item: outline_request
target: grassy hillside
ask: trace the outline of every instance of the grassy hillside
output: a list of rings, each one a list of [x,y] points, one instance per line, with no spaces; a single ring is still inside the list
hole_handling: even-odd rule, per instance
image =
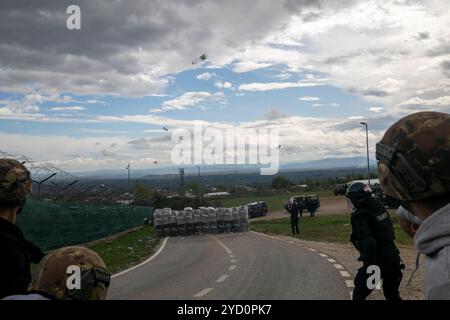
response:
[[[300,226],[300,235],[296,236],[297,238],[307,240],[343,243],[349,243],[351,231],[350,218],[349,214],[337,214],[339,215],[319,216],[312,218],[306,217],[301,219]],[[290,236],[292,235],[291,231],[290,220],[289,218],[280,218],[282,219],[253,221],[251,223],[251,230],[264,233]],[[407,235],[399,226],[395,217],[392,218],[393,222],[398,244],[405,245],[411,245],[413,244],[412,240]]]

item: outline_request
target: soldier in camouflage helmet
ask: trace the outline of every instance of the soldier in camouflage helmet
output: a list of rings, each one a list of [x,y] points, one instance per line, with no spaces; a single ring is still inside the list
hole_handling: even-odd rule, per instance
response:
[[[79,246],[72,246],[53,251],[44,258],[39,265],[32,282],[30,292],[38,293],[53,299],[62,300],[102,300],[106,299],[111,275],[107,270],[104,262],[98,254],[87,248]],[[80,272],[80,284],[79,288],[68,287],[68,283],[73,286],[77,283],[73,277],[77,275],[73,270],[79,268]]]
[[[0,159],[0,203],[2,207],[11,206],[23,206],[26,200],[26,197],[31,193],[32,183],[30,173],[24,165],[13,159]]]
[[[30,294],[24,295],[18,295],[6,297],[5,300],[105,300],[107,296],[107,291],[109,286],[111,275],[107,270],[105,264],[99,255],[93,251],[87,248],[79,246],[70,246],[53,251],[43,258],[38,267],[35,273],[29,290]]]
[[[426,256],[425,261],[425,296],[430,299],[450,299],[450,266],[446,258],[450,255],[450,114],[438,112],[419,112],[403,118],[390,127],[376,147],[376,155],[378,162],[378,172],[381,185],[384,192],[394,198],[402,201],[402,206],[397,210],[400,224],[409,235],[413,236],[417,249]]]
[[[0,159],[0,262],[0,299],[8,295],[26,293],[27,288],[31,280],[30,263],[38,263],[44,255],[40,249],[27,241],[19,228],[15,225],[16,217],[21,211],[25,203],[27,197],[31,191],[32,181],[29,172],[24,165],[12,159]]]

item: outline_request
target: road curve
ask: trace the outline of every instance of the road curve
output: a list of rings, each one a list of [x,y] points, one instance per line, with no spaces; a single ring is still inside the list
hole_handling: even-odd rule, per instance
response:
[[[198,236],[169,238],[164,249],[155,259],[135,269],[113,278],[109,290],[108,299],[222,299],[226,300],[247,299],[262,299],[266,300],[285,299],[349,299],[349,291],[341,275],[332,264],[317,253],[299,246],[298,242],[280,240],[251,232],[239,234],[224,234],[212,236]]]

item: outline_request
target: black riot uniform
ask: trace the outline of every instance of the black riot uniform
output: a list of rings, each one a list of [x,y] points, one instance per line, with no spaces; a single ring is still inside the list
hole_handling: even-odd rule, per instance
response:
[[[289,213],[290,211],[290,221],[293,235],[298,234],[299,234],[299,214],[301,215],[303,211],[303,209],[301,205],[296,201],[294,200],[290,206]]]
[[[402,277],[402,270],[403,266],[399,255],[399,251],[394,243],[395,235],[392,222],[390,216],[380,201],[373,197],[370,187],[363,183],[358,182],[351,185],[347,190],[346,194],[353,206],[351,217],[352,232],[350,240],[359,252],[363,265],[358,271],[354,281],[355,287],[353,293],[353,300],[365,300],[374,289],[368,286],[367,281],[370,276],[374,275],[372,269],[367,270],[369,266],[378,266],[381,272],[380,276],[383,281],[383,291],[384,295],[387,300],[400,300],[399,287]]]

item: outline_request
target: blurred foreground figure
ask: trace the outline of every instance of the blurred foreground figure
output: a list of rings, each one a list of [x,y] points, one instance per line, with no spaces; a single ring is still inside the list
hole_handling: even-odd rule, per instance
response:
[[[21,230],[15,224],[17,215],[21,212],[25,204],[27,196],[31,193],[32,183],[30,172],[20,163],[12,159],[0,159],[0,267],[0,299],[6,296],[16,294],[25,294],[31,280],[30,263],[38,263],[44,255],[42,251],[31,243],[26,240]]]
[[[97,253],[84,247],[76,246],[63,248],[53,251],[43,258],[37,269],[30,287],[30,294],[26,295],[18,295],[6,297],[5,300],[105,300],[107,296],[107,291],[109,286],[111,275],[106,269],[106,265]]]
[[[365,300],[375,288],[376,283],[368,278],[374,275],[374,279],[383,280],[383,292],[386,300],[400,300],[399,290],[399,286],[402,279],[402,265],[398,250],[394,242],[395,236],[391,219],[389,214],[381,203],[372,195],[372,191],[368,185],[361,182],[354,182],[347,190],[346,195],[352,208],[351,219],[352,230],[351,241],[360,254],[360,259],[364,264],[358,271],[354,281],[355,287],[353,293],[353,300]]]
[[[437,112],[421,112],[404,117],[389,128],[382,139],[377,145],[376,153],[380,183],[384,192],[390,196],[402,201],[403,205],[398,209],[398,216],[401,227],[414,239],[415,244],[420,253],[425,254],[424,268],[425,280],[425,295],[427,299],[450,299],[450,224],[450,114]]]

